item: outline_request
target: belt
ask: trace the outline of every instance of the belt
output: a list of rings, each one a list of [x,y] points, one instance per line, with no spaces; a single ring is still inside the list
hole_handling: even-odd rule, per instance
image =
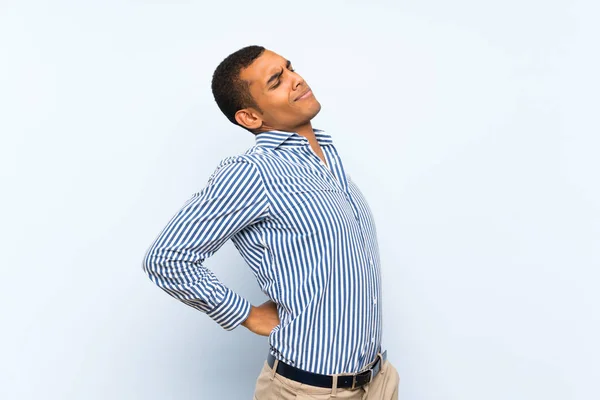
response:
[[[332,388],[334,376],[317,374],[302,370],[285,363],[279,360],[275,372],[280,375],[289,379],[308,385],[327,388]],[[349,374],[337,375],[337,388],[349,388],[353,389],[358,388],[371,382],[380,371],[383,363],[387,357],[387,350],[380,354],[370,367],[356,374]],[[276,359],[273,355],[269,354],[267,361],[268,365],[272,369]]]

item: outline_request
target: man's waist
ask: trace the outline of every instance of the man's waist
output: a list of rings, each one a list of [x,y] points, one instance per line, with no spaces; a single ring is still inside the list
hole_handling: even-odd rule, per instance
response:
[[[365,369],[377,356],[381,350],[381,346],[379,340],[375,342],[368,341],[369,347],[339,345],[335,343],[328,345],[307,343],[303,347],[297,346],[283,346],[277,343],[270,344],[270,354],[275,358],[289,365],[312,373],[328,375],[343,373],[357,373]]]

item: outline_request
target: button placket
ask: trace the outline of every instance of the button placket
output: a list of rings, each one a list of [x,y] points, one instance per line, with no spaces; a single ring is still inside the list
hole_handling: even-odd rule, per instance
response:
[[[335,175],[330,169],[323,161],[314,151],[307,143],[306,147],[308,147],[308,152],[312,154],[317,160],[319,165],[323,168],[320,169],[325,169],[327,174],[333,179],[338,187],[345,191],[342,184]]]
[[[339,180],[344,177],[337,178],[332,170],[330,170],[327,166],[310,146],[311,145],[306,145],[308,148],[308,152],[312,154],[318,161],[319,165],[324,169],[325,169],[330,176],[335,182],[337,186],[341,188],[344,193],[347,200],[349,202],[355,216],[357,222],[363,235],[361,235],[364,244],[365,241],[364,236],[364,232],[361,225],[360,220],[359,211],[351,196],[348,192],[344,187],[343,183]],[[336,165],[335,160],[332,161],[333,157],[329,157],[329,161],[332,167]],[[327,156],[325,151],[324,153],[327,160]]]

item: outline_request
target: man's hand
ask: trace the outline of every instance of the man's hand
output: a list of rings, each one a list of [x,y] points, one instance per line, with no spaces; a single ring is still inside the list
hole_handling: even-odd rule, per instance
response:
[[[254,333],[263,336],[268,336],[271,332],[280,322],[277,310],[277,306],[273,301],[269,300],[259,306],[252,306],[248,318],[240,325],[242,325]]]

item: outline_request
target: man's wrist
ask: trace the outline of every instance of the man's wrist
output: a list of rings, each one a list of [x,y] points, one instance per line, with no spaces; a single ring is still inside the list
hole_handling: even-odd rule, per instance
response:
[[[252,305],[250,305],[250,309],[248,315],[244,321],[239,325],[241,325],[247,328],[252,324],[252,320],[255,315],[256,309],[256,307]]]
[[[254,333],[263,336],[268,336],[272,331],[280,322],[278,316],[277,305],[273,301],[269,300],[258,306],[251,306],[247,317],[241,324]]]

